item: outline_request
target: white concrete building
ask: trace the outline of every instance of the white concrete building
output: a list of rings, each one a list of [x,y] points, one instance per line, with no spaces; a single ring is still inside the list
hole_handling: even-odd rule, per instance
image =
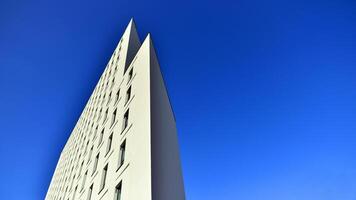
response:
[[[185,195],[179,154],[175,121],[174,117],[150,35],[149,34],[141,45],[133,20],[131,20],[116,48],[93,92],[86,105],[61,154],[53,176],[45,200],[185,200]]]

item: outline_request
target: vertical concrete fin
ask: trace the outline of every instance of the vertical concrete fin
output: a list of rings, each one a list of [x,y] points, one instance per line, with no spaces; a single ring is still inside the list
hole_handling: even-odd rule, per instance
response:
[[[179,156],[178,140],[174,115],[169,99],[168,95],[161,72],[159,64],[153,44],[150,34],[145,39],[144,43],[148,43],[149,47],[150,69],[150,93],[151,115],[151,154],[152,194],[152,200],[184,200],[185,198],[183,179],[181,164]]]

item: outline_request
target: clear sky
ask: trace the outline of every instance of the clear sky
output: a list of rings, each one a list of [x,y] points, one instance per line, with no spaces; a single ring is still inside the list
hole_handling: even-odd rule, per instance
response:
[[[356,2],[352,0],[306,0],[259,0],[211,1],[207,0],[151,1],[78,1],[68,0],[56,1],[0,0],[0,7],[0,181],[0,200],[39,200],[44,198],[60,152],[77,120],[98,79],[131,17],[134,17],[141,39],[150,31],[153,39],[176,117],[187,200],[356,200]]]

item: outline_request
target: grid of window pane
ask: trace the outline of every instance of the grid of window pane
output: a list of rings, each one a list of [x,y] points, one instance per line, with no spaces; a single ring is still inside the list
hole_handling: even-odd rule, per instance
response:
[[[53,180],[48,191],[57,191],[50,195],[48,200],[77,200],[78,198],[90,200],[95,197],[93,191],[94,187],[93,182],[95,177],[101,175],[99,179],[101,181],[98,187],[99,191],[105,188],[108,183],[106,183],[108,174],[108,167],[110,160],[107,163],[109,153],[115,151],[113,144],[115,131],[114,126],[117,121],[119,116],[123,116],[123,126],[117,125],[119,133],[121,128],[126,129],[129,123],[129,109],[122,113],[120,109],[124,109],[132,96],[131,85],[126,89],[125,96],[121,97],[126,99],[121,103],[118,101],[121,99],[120,92],[121,83],[126,80],[130,81],[133,77],[133,68],[128,65],[123,65],[124,75],[117,73],[120,69],[120,62],[117,62],[120,56],[122,38],[120,41],[120,47],[113,55],[109,61],[101,77],[79,119],[66,145],[58,162],[59,164],[56,169]],[[126,139],[119,147],[119,166],[123,165],[125,157]],[[115,189],[115,200],[121,200],[121,181],[117,186],[110,189],[111,190]],[[111,133],[107,139],[107,143],[102,142],[106,136],[105,129]],[[106,162],[105,168],[101,168],[101,163]],[[124,136],[119,136],[118,140],[125,139]],[[106,144],[106,149],[102,148],[102,143]],[[113,162],[116,167],[117,157]],[[88,173],[92,174],[88,179]],[[100,167],[103,173],[100,173]],[[100,154],[105,155],[100,157]],[[128,73],[125,73],[127,69]],[[86,194],[86,197],[82,194]]]

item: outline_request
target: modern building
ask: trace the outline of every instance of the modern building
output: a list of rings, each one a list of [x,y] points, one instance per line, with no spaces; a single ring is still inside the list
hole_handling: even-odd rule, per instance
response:
[[[69,138],[62,151],[46,196],[45,200],[185,200],[185,195],[178,146],[175,120],[150,35],[149,34],[141,45],[134,22],[131,20],[117,46]]]

